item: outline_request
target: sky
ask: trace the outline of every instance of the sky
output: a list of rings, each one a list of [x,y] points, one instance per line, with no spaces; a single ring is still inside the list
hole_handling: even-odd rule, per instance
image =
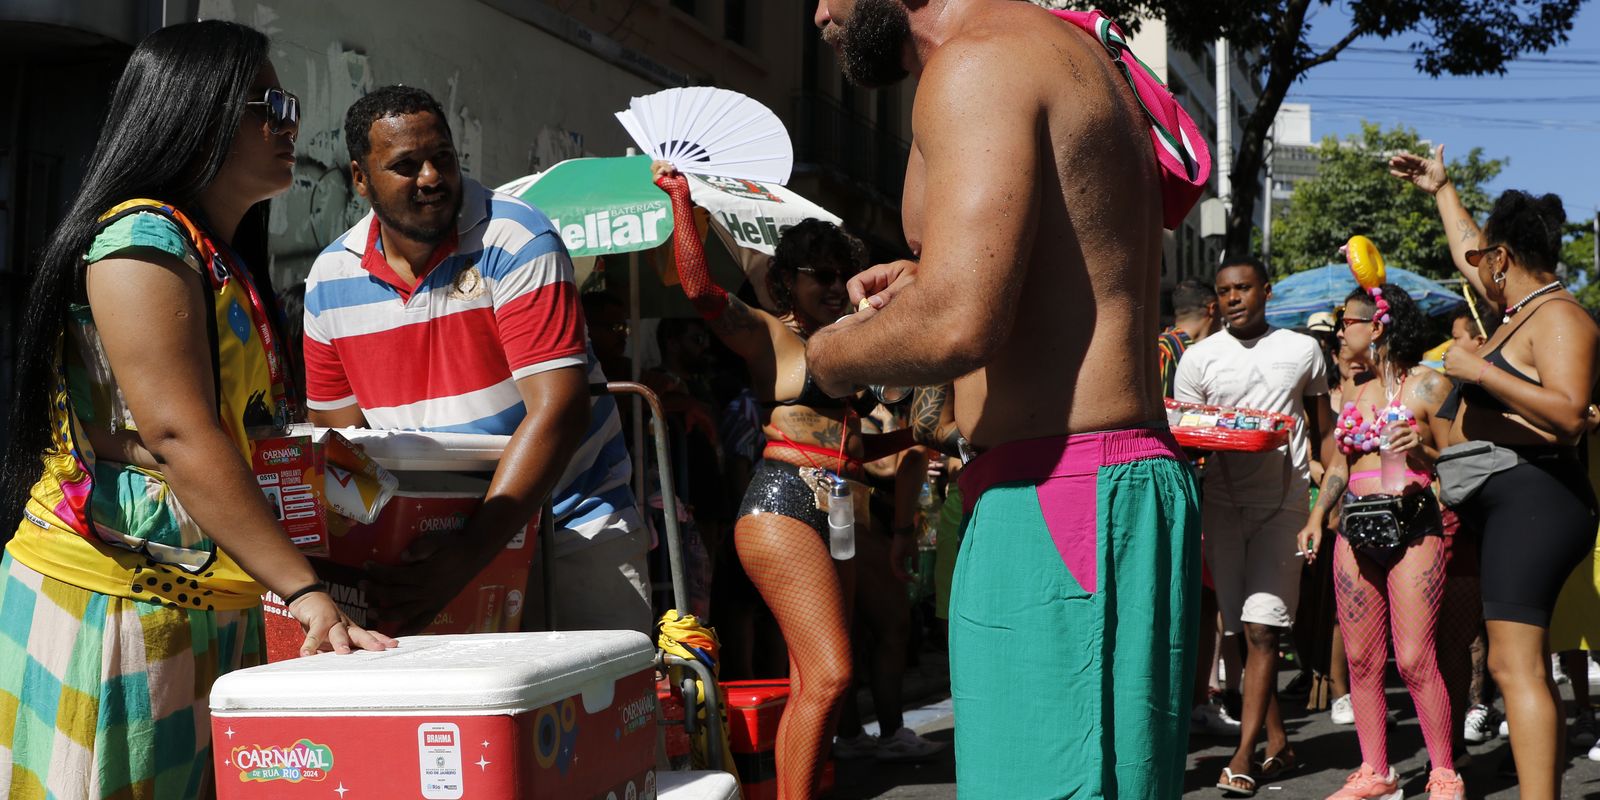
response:
[[[1592,0],[1581,7],[1567,44],[1511,62],[1504,76],[1431,78],[1413,68],[1415,58],[1405,47],[1417,37],[1362,38],[1333,62],[1314,68],[1291,92],[1287,101],[1311,104],[1313,139],[1334,135],[1342,137],[1358,132],[1363,118],[1390,127],[1401,124],[1414,128],[1422,137],[1446,145],[1445,158],[1464,156],[1472,147],[1482,147],[1486,157],[1510,160],[1501,175],[1488,186],[1492,194],[1512,187],[1540,193],[1553,191],[1562,197],[1570,221],[1593,219],[1600,204],[1600,34],[1600,2]],[[1309,40],[1320,46],[1337,40],[1347,29],[1348,16],[1340,1],[1314,12]]]

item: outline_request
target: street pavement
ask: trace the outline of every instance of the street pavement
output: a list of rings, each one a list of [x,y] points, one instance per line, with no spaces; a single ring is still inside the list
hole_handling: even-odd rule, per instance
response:
[[[1321,800],[1336,790],[1361,761],[1354,727],[1333,725],[1326,711],[1306,712],[1303,697],[1284,700],[1291,740],[1302,763],[1301,768],[1280,780],[1263,786],[1258,796],[1267,800]],[[892,800],[925,800],[955,798],[953,753],[949,750],[922,764],[883,764],[866,760],[837,763],[838,786],[830,797],[845,800],[887,799]],[[1391,720],[1389,746],[1406,798],[1426,798],[1427,761],[1420,730],[1408,696],[1391,668],[1388,694]],[[1468,747],[1471,761],[1461,768],[1469,799],[1510,800],[1519,796],[1513,776],[1499,774],[1499,768],[1509,751],[1503,737]],[[1196,737],[1191,741],[1184,798],[1215,800],[1223,796],[1213,785],[1232,753],[1232,743],[1219,737]],[[948,742],[952,739],[952,721],[947,691],[924,697],[907,715],[907,724],[929,739]],[[1573,749],[1561,797],[1600,800],[1600,763],[1587,761],[1585,752]],[[943,654],[925,653],[916,679],[926,682],[943,672]],[[1284,683],[1291,675],[1287,671],[1279,676]],[[1570,702],[1569,687],[1562,690]]]

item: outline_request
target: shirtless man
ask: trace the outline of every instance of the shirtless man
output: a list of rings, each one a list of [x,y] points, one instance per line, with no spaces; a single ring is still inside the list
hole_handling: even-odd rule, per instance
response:
[[[1166,430],[1152,339],[1156,336],[1163,200],[1150,126],[1131,87],[1096,38],[1031,4],[1002,0],[821,0],[814,16],[852,82],[882,86],[916,72],[919,78],[903,207],[905,233],[917,260],[876,266],[850,283],[851,299],[864,309],[813,335],[806,350],[815,382],[837,397],[865,384],[934,386],[954,380],[958,428],[978,456],[961,474],[968,521],[952,594],[950,655],[957,730],[958,793],[963,797],[1173,797],[1181,794],[1196,626],[1192,605],[1198,583],[1198,509],[1190,468]]]

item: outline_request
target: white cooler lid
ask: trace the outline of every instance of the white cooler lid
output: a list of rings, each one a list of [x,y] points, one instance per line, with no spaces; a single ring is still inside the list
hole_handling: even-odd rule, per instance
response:
[[[400,647],[379,653],[362,651],[349,655],[327,653],[249,668],[224,675],[213,684],[210,700],[213,712],[259,712],[264,714],[304,712],[357,712],[368,713],[447,710],[470,714],[530,711],[566,697],[581,694],[586,710],[597,711],[610,705],[616,679],[650,668],[657,656],[653,641],[637,631],[571,631],[561,632],[417,636],[400,638]]]
[[[502,435],[343,428],[336,430],[340,435],[363,448],[366,454],[387,470],[461,471],[493,471],[511,437]]]

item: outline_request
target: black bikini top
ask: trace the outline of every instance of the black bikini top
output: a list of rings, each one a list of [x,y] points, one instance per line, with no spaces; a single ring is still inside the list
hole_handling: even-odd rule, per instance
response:
[[[759,405],[763,408],[770,409],[787,406],[804,406],[821,410],[835,410],[844,409],[850,406],[847,398],[833,398],[818,388],[811,374],[807,370],[802,389],[796,397],[786,400],[761,401]]]
[[[769,411],[780,407],[801,406],[823,411],[853,410],[857,415],[868,415],[877,405],[877,399],[868,394],[860,394],[845,398],[833,398],[818,388],[808,370],[801,391],[796,397],[786,400],[759,401],[758,406]]]
[[[1461,404],[1465,402],[1474,408],[1501,414],[1507,413],[1511,410],[1500,400],[1480,385],[1456,381],[1436,414],[1440,419],[1455,420]],[[1483,356],[1485,361],[1532,385],[1542,385],[1540,381],[1529,377],[1511,365],[1501,352],[1505,346],[1536,313],[1551,302],[1573,302],[1562,298],[1555,298],[1528,311],[1522,319],[1493,350]]]

